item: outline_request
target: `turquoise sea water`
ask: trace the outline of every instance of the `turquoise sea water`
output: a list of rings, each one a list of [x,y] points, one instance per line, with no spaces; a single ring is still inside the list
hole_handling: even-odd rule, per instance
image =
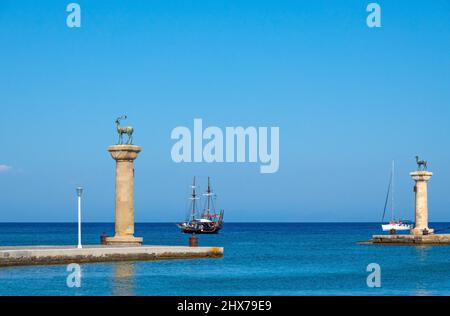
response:
[[[450,246],[389,246],[359,245],[354,242],[369,239],[372,234],[379,231],[379,225],[374,223],[227,223],[219,235],[199,236],[200,245],[224,246],[225,254],[223,259],[175,260],[145,262],[100,263],[82,264],[82,279],[80,288],[69,288],[66,284],[66,265],[14,267],[0,268],[0,295],[450,295]],[[76,243],[76,224],[30,224],[0,224],[0,245],[68,245]],[[146,244],[178,245],[187,243],[188,235],[180,234],[174,224],[154,224],[136,224],[136,236],[143,236]],[[102,232],[113,234],[113,224],[102,224],[93,223],[83,225],[84,244],[98,244],[99,236]],[[378,263],[381,268],[381,288],[369,288],[366,283],[367,275],[366,268],[369,263]],[[450,223],[435,223],[430,226],[436,229],[450,228]]]

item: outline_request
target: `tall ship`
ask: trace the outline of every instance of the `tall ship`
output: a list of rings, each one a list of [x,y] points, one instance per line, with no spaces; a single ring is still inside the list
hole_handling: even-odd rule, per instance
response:
[[[389,183],[383,211],[382,222],[381,226],[383,231],[394,231],[409,230],[413,228],[413,225],[408,221],[403,221],[399,219],[397,220],[395,219],[394,194],[394,184],[395,168],[395,164],[392,160],[392,166],[390,175],[390,179]],[[388,205],[390,199],[390,221],[387,223],[383,223],[385,218]]]
[[[206,191],[203,195],[205,198],[205,205],[201,212],[197,211],[198,202],[200,199],[197,193],[196,186],[196,178],[194,177],[192,186],[191,187],[192,191],[189,199],[191,200],[189,212],[187,220],[177,225],[183,233],[198,234],[217,234],[223,226],[223,222],[224,210],[217,211],[214,204],[214,201],[216,197],[212,190],[210,179],[208,176],[208,186]]]

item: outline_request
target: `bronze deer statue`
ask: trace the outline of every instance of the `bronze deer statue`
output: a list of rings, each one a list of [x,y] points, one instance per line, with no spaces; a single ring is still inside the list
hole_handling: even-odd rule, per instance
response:
[[[128,138],[126,144],[132,144],[133,138],[133,131],[134,131],[133,127],[129,126],[124,127],[120,126],[120,121],[123,119],[127,119],[127,117],[126,115],[122,115],[122,116],[117,118],[115,122],[116,124],[117,132],[119,135],[118,145],[119,144],[123,144],[123,134],[127,134]]]
[[[419,156],[415,156],[417,165],[418,165],[418,170],[427,170],[427,161],[425,160],[421,160],[420,161]]]

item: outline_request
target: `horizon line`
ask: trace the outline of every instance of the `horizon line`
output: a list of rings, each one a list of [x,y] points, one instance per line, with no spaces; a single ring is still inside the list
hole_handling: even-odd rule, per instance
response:
[[[371,224],[375,223],[378,224],[382,222],[378,221],[302,221],[304,222],[298,221],[231,221],[224,223],[235,224],[345,224],[352,223],[357,224],[359,223],[364,224],[366,223]],[[78,222],[74,221],[68,222],[70,221],[8,221],[6,222],[0,221],[0,224],[77,224]],[[160,221],[153,222],[135,222],[135,224],[175,224],[178,222]],[[115,224],[115,222],[91,221],[89,222],[82,222],[82,224]],[[449,221],[431,221],[428,223],[450,223],[450,219]]]

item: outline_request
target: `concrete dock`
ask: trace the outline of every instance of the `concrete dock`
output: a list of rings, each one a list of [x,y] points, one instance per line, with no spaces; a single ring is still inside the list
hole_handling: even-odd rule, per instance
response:
[[[373,235],[371,240],[363,242],[360,242],[360,244],[376,244],[411,245],[450,245],[450,234],[441,234],[419,235],[408,234],[406,235]]]
[[[0,247],[0,267],[24,265],[44,265],[57,264],[80,263],[106,262],[119,261],[138,261],[151,260],[174,259],[213,258],[219,258],[223,256],[223,247],[198,247],[176,246],[100,246],[91,245],[93,246],[85,246],[81,249],[71,246],[29,246],[7,247]]]

